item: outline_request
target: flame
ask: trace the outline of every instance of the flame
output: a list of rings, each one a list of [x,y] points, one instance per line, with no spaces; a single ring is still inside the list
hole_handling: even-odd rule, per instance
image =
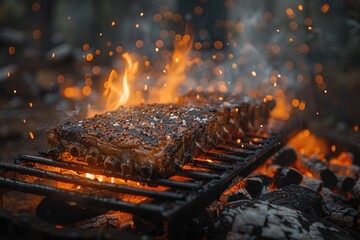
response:
[[[186,71],[191,63],[190,59],[191,57],[191,52],[193,44],[193,39],[188,35],[184,35],[181,40],[174,42],[174,51],[172,55],[171,63],[166,65],[164,71],[164,77],[159,81],[164,85],[154,97],[159,98],[154,100],[157,102],[164,103],[174,102],[178,94],[177,90],[178,90],[181,83],[185,82],[186,78]]]
[[[330,160],[330,165],[335,164],[342,166],[350,166],[353,162],[353,155],[351,153],[345,152],[341,152],[337,157]]]
[[[125,53],[121,56],[126,62],[126,67],[124,73],[122,77],[120,77],[116,70],[112,70],[107,81],[104,84],[105,89],[103,93],[103,96],[106,100],[105,106],[103,110],[99,111],[92,108],[88,109],[88,117],[92,117],[96,114],[100,114],[105,112],[117,110],[119,107],[124,105],[128,103],[130,96],[131,88],[135,78],[135,75],[138,69],[138,62],[132,60],[129,53]]]
[[[300,153],[305,155],[307,156],[311,156],[316,155],[320,157],[320,159],[323,159],[322,155],[323,156],[328,153],[330,148],[325,140],[315,136],[315,135],[311,134],[309,130],[305,129],[307,130],[304,130],[299,133],[288,142],[288,145],[294,147],[294,148],[299,150]]]

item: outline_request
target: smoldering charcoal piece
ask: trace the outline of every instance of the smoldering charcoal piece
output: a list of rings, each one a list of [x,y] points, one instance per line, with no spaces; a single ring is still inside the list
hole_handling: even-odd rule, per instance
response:
[[[358,214],[356,210],[352,208],[348,207],[342,207],[335,210],[335,211],[331,213],[330,220],[333,222],[338,224],[343,227],[348,228],[352,228],[357,221],[358,219]]]
[[[308,188],[297,185],[289,185],[289,186],[279,189],[273,192],[261,195],[257,200],[262,200],[274,204],[286,207],[308,213],[312,213],[315,212],[317,216],[323,216],[324,212],[322,206],[322,198],[320,194]]]
[[[338,174],[336,175],[338,180],[337,184],[337,188],[344,193],[346,193],[352,190],[352,189],[355,184],[355,180],[350,177],[343,175],[338,175]]]
[[[337,182],[337,179],[334,173],[329,169],[327,167],[322,161],[316,158],[310,159],[304,156],[303,155],[299,162],[300,168],[308,171],[312,173],[316,178],[321,179],[324,184],[324,186],[328,187],[332,187],[336,186]]]
[[[302,180],[302,174],[297,170],[293,168],[282,167],[278,165],[271,165],[268,169],[269,172],[273,174],[274,184],[276,187],[281,188],[287,186],[291,184],[299,184]]]
[[[246,189],[252,198],[254,198],[258,197],[261,193],[264,187],[264,185],[261,178],[257,177],[249,177],[242,180],[241,181],[239,185],[242,188]]]
[[[200,148],[208,151],[213,145],[208,139],[210,138],[218,144],[220,139],[231,140],[231,135],[223,131],[224,117],[221,111],[210,107],[201,108],[190,105],[172,104],[150,104],[127,107],[121,107],[118,111],[104,113],[84,120],[72,123],[68,122],[48,131],[47,135],[48,141],[52,146],[67,149],[71,148],[73,156],[83,153],[84,157],[95,148],[105,160],[96,163],[114,171],[123,171],[126,176],[130,173],[148,178],[154,173],[161,176],[170,176],[176,172],[176,166],[180,167],[193,156],[198,156],[201,152]],[[94,163],[93,159],[88,157],[90,165]],[[127,159],[131,159],[131,164],[125,165]]]
[[[224,210],[220,215],[219,219],[213,223],[209,236],[217,235],[217,239],[227,239],[231,240],[238,239],[352,239],[350,235],[346,231],[327,221],[318,217],[281,206],[262,201],[251,201],[245,200],[240,202],[237,206],[233,206]]]
[[[226,204],[228,205],[230,204],[231,206],[231,202],[235,202],[241,200],[252,199],[251,195],[250,195],[246,189],[241,189],[239,190],[234,192],[226,195],[224,196]]]
[[[317,192],[319,192],[321,191],[323,186],[323,182],[320,180],[314,178],[306,177],[308,176],[303,176],[302,184],[301,185],[309,188]]]
[[[359,200],[360,200],[360,181],[357,181],[355,185],[353,186],[352,191],[355,197]]]
[[[285,147],[278,151],[274,156],[272,160],[273,164],[277,164],[278,165],[287,167],[295,163],[297,159],[297,153],[295,149],[289,146],[285,146]]]

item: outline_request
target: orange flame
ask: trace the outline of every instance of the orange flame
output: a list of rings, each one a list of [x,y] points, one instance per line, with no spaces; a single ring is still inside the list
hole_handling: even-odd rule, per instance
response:
[[[112,70],[108,79],[104,84],[105,89],[103,95],[106,99],[106,103],[104,108],[101,112],[91,108],[88,111],[88,117],[92,117],[96,114],[100,114],[109,111],[113,111],[117,110],[121,106],[127,104],[130,97],[131,87],[131,82],[133,82],[135,78],[135,75],[138,69],[138,62],[132,60],[129,53],[125,53],[121,56],[126,62],[126,66],[123,77],[121,78],[116,71],[117,70]]]
[[[184,35],[181,40],[175,42],[174,47],[174,51],[172,55],[172,59],[171,63],[166,65],[164,71],[165,75],[160,81],[163,85],[163,86],[156,95],[156,99],[151,100],[155,102],[166,103],[173,102],[176,100],[176,96],[178,95],[177,91],[181,83],[185,82],[186,78],[186,71],[191,63],[190,59],[191,57],[191,52],[193,44],[192,38],[188,35]]]

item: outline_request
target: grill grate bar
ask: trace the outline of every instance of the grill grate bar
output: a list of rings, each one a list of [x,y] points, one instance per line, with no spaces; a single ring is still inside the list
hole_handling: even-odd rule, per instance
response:
[[[204,172],[192,170],[186,170],[182,169],[177,171],[177,175],[190,178],[197,179],[204,179],[209,180],[213,179],[217,179],[221,176],[218,174],[216,174]]]
[[[101,197],[89,194],[81,193],[74,191],[67,190],[39,184],[35,183],[31,183],[19,180],[4,177],[0,177],[0,183],[1,187],[7,189],[27,193],[35,194],[43,196],[56,196],[67,200],[68,201],[81,202],[81,203],[90,205],[95,207],[102,208],[132,212],[136,214],[141,214],[143,210],[155,214],[167,209],[162,205],[157,205],[146,203],[137,204],[123,201],[118,198],[114,197]]]
[[[139,188],[131,187],[126,185],[95,181],[77,176],[73,175],[65,174],[58,173],[46,170],[35,168],[29,168],[22,166],[0,162],[0,168],[12,171],[15,171],[21,174],[26,174],[42,178],[46,178],[58,181],[80,185],[102,190],[106,190],[114,192],[121,193],[136,195],[147,196],[145,197],[164,199],[180,200],[185,198],[185,193],[179,193],[169,192],[150,190]]]
[[[206,168],[214,170],[223,171],[230,170],[234,168],[230,165],[223,164],[219,163],[214,163],[205,161],[201,161],[196,159],[192,159],[192,162],[194,166]]]
[[[246,150],[239,148],[239,145],[238,148],[236,148],[233,146],[232,146],[221,145],[217,147],[214,149],[218,150],[231,152],[237,155],[237,156],[241,156],[246,157],[250,155],[252,155],[255,153],[252,151]]]
[[[246,149],[244,150],[253,151],[259,149],[263,148],[262,147],[262,146],[246,143],[229,142],[226,142],[225,145],[227,145],[237,148]]]
[[[234,162],[243,161],[244,159],[243,157],[234,155],[229,155],[229,153],[218,153],[209,151],[211,152],[205,152],[205,157],[211,160],[216,160],[226,162]]]
[[[113,177],[131,180],[134,181],[147,183],[153,185],[159,185],[173,188],[186,189],[197,189],[201,187],[201,183],[191,182],[176,181],[167,179],[144,179],[132,177],[124,177],[124,175],[120,173],[108,171],[98,168],[70,162],[66,162],[59,160],[54,160],[47,158],[28,155],[20,155],[16,161],[22,161],[26,162],[43,164],[45,165],[62,168],[79,172],[90,173],[94,174],[103,175],[107,177]]]

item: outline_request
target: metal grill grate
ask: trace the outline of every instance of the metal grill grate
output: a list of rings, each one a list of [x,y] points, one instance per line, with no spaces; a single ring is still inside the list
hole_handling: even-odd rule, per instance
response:
[[[64,189],[33,182],[6,177],[0,177],[0,187],[17,191],[45,196],[53,196],[71,201],[84,203],[92,206],[132,213],[136,216],[136,222],[139,226],[144,225],[156,225],[161,231],[166,225],[171,230],[173,223],[179,224],[195,214],[199,209],[203,209],[213,201],[217,199],[225,189],[229,187],[235,180],[239,180],[247,175],[284,144],[291,135],[301,128],[300,124],[294,125],[284,128],[280,132],[266,136],[248,136],[239,143],[235,140],[216,147],[216,148],[189,162],[182,169],[177,172],[178,177],[186,177],[186,181],[175,178],[165,179],[144,179],[133,177],[125,178],[144,185],[168,187],[167,191],[162,191],[140,188],[123,184],[117,184],[97,181],[74,175],[45,170],[38,166],[49,166],[81,173],[89,173],[125,179],[121,173],[112,172],[102,169],[72,162],[67,162],[59,160],[53,160],[44,156],[19,155],[14,164],[0,163],[0,169],[6,172],[15,172],[20,175],[33,176],[43,179],[50,179],[66,183],[70,183],[93,189],[102,190],[119,193],[148,197],[150,201],[135,203],[124,201],[116,197],[106,197],[94,194],[86,194],[76,191]]]

